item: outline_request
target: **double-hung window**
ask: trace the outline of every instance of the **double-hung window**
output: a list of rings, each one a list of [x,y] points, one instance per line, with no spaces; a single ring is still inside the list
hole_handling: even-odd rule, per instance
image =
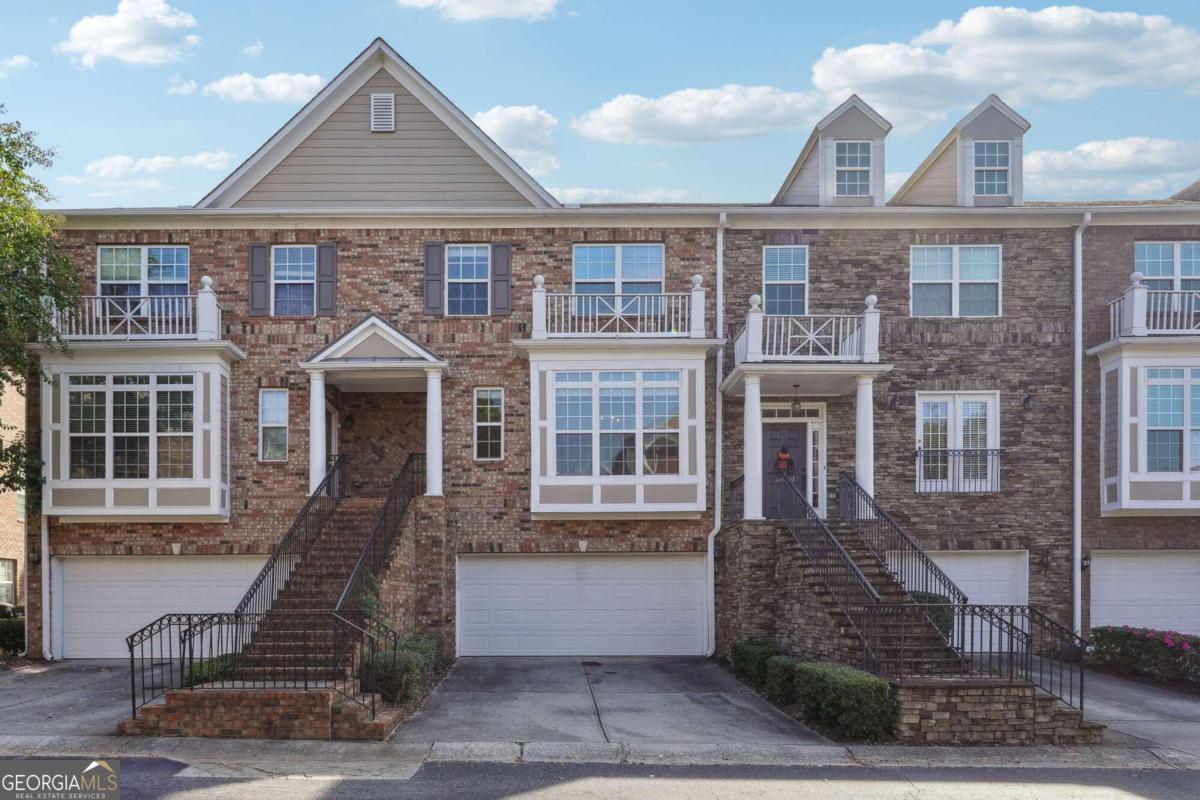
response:
[[[122,375],[69,375],[67,388],[69,477],[73,479],[143,480],[148,479],[190,479],[194,476],[195,428],[194,376],[190,375]]]
[[[772,315],[801,316],[807,314],[807,262],[808,248],[804,245],[765,246],[763,250],[764,298],[765,314]]]
[[[117,298],[142,298],[176,297],[188,295],[190,263],[190,252],[188,246],[103,246],[98,249],[98,292],[102,297]],[[137,300],[104,300],[103,314],[135,314],[139,316],[160,316],[168,314],[185,314],[186,300]]]
[[[261,389],[259,396],[259,461],[287,461],[288,435],[288,389]]]
[[[446,308],[448,316],[487,316],[490,312],[490,245],[446,245]]]
[[[272,316],[313,316],[315,312],[316,247],[311,245],[280,245],[271,248]]]
[[[1010,141],[975,141],[974,146],[974,192],[976,196],[1006,196],[1010,194]]]
[[[503,401],[504,393],[502,388],[476,388],[474,392],[474,439],[476,460],[499,460],[503,458]]]
[[[16,561],[12,559],[0,559],[0,603],[14,605],[16,601]]]
[[[872,151],[872,141],[835,141],[835,194],[839,197],[865,197],[871,194],[870,183]]]
[[[620,314],[657,313],[659,298],[640,297],[640,295],[661,295],[664,289],[664,246],[660,244],[621,244],[581,245],[573,247],[573,276],[574,294],[588,296],[576,299],[575,314]]]
[[[1200,470],[1200,369],[1168,368],[1146,368],[1146,468],[1148,472],[1190,472]]]
[[[678,370],[639,371],[631,370],[558,372],[554,374],[555,472],[556,476],[603,476],[680,475],[680,374]]]
[[[913,316],[956,317],[999,316],[1001,312],[1001,249],[999,245],[965,245],[961,246],[912,246],[911,251],[911,312]]]
[[[917,394],[917,490],[921,492],[994,492],[999,490],[999,427],[996,394],[971,392],[948,394]]]
[[[1182,328],[1192,329],[1200,325],[1200,242],[1135,242],[1135,270],[1143,275],[1142,283],[1148,288],[1147,311],[1149,326],[1158,329]]]

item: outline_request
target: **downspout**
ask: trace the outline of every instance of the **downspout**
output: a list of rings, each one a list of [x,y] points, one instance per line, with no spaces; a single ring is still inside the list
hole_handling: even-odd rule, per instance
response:
[[[715,423],[714,474],[714,526],[708,536],[706,552],[707,587],[708,635],[706,655],[711,656],[716,652],[715,539],[721,528],[723,491],[722,474],[723,446],[723,397],[720,388],[723,378],[724,346],[718,346],[714,379],[715,393],[714,405]],[[720,212],[716,229],[715,254],[716,289],[715,302],[715,338],[723,339],[723,266],[724,234],[727,223],[727,212]]]
[[[51,607],[49,541],[49,527],[48,518],[43,512],[40,516],[40,548],[41,606],[42,640],[42,657],[47,660],[54,660],[51,637],[51,621],[52,611]]]
[[[1074,234],[1073,291],[1073,360],[1073,465],[1072,542],[1073,630],[1079,635],[1082,631],[1082,536],[1083,382],[1083,234],[1093,218],[1091,212],[1085,212]]]

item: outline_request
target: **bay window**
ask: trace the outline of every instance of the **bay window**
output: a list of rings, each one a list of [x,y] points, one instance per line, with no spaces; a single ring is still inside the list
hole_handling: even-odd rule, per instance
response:
[[[1200,470],[1200,369],[1168,368],[1146,368],[1146,468],[1148,472],[1187,472]]]

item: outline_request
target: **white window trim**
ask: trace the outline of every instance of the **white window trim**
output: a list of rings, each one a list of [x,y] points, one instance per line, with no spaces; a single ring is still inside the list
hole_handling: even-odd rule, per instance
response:
[[[14,604],[18,598],[17,591],[17,580],[18,564],[17,559],[5,558],[0,558],[0,562],[12,564],[11,571],[11,584],[6,581],[0,584],[0,586],[11,586],[11,590],[9,593]],[[6,602],[1,599],[0,602]]]
[[[838,139],[834,141],[833,156],[833,182],[834,196],[840,198],[867,198],[872,197],[874,192],[873,181],[875,154],[875,140]],[[868,154],[869,162],[867,167],[837,167],[837,144],[866,144],[868,148]],[[838,173],[843,171],[848,172],[867,172],[867,194],[844,194],[838,190]]]
[[[1012,166],[1014,155],[1014,149],[1012,141],[1007,139],[995,140],[989,139],[985,140],[973,140],[971,150],[971,186],[973,197],[1013,197],[1013,170]],[[1009,163],[1007,167],[979,167],[975,165],[976,149],[980,144],[1006,144],[1008,148],[1008,159]],[[978,182],[976,178],[976,172],[981,170],[992,171],[1004,171],[1006,178],[1006,192],[1000,193],[978,193],[975,189]]]
[[[283,315],[284,318],[312,318],[316,316],[317,288],[316,283],[318,264],[317,245],[301,244],[295,244],[271,245],[269,269],[270,277],[269,293],[270,297],[270,316],[276,317],[275,302],[275,294],[274,289],[276,285],[298,285],[311,284],[313,288],[313,312],[309,314],[293,314]],[[314,272],[312,280],[295,280],[289,279],[277,280],[275,276],[275,256],[276,250],[286,248],[307,248],[313,251]]]
[[[923,451],[923,403],[943,401],[949,403],[948,431],[948,450],[963,450],[962,441],[962,414],[961,407],[963,402],[983,400],[988,404],[987,450],[1000,450],[1000,391],[944,391],[923,392],[917,391],[915,395],[915,448]],[[922,479],[919,465],[914,474],[915,489],[919,493],[928,493],[930,487],[947,488],[953,479],[947,478],[944,487],[937,487],[941,482],[931,479]],[[1000,477],[998,473],[991,480],[994,492],[1000,489]]]
[[[473,457],[475,461],[490,462],[503,461],[505,456],[505,437],[504,433],[505,419],[505,391],[503,387],[493,386],[475,387],[472,397],[472,407]],[[498,423],[480,423],[478,419],[478,404],[480,392],[499,392],[500,419]],[[484,458],[479,456],[479,431],[480,427],[498,427],[500,432],[500,455],[496,457],[490,457]]]
[[[145,245],[123,244],[110,244],[96,245],[96,295],[102,295],[101,286],[108,284],[125,284],[138,282],[140,286],[138,294],[143,297],[149,296],[149,285],[174,284],[182,283],[186,285],[185,295],[191,292],[191,270],[190,245],[167,243],[155,243]],[[171,248],[184,249],[188,251],[188,277],[184,280],[160,280],[150,281],[148,255],[149,250],[155,248]],[[103,280],[101,272],[101,261],[100,254],[105,249],[135,249],[140,250],[140,279],[136,281],[114,280]]]
[[[1200,431],[1200,426],[1191,425],[1191,405],[1193,392],[1200,392],[1200,378],[1191,377],[1192,371],[1199,368],[1167,364],[1154,363],[1139,365],[1138,379],[1140,384],[1138,388],[1139,406],[1142,410],[1141,419],[1145,423],[1138,426],[1139,454],[1138,474],[1144,478],[1175,480],[1186,480],[1195,477],[1200,469],[1200,462],[1194,464],[1191,457],[1191,440],[1193,431]],[[1179,426],[1152,426],[1150,422],[1149,403],[1149,388],[1153,385],[1183,385],[1183,424]],[[1148,434],[1153,430],[1181,430],[1181,471],[1149,471]],[[1184,371],[1181,379],[1151,378],[1148,371],[1156,369],[1178,369]]]
[[[1137,271],[1136,251],[1137,245],[1172,245],[1172,275],[1168,277],[1143,274],[1143,281],[1162,281],[1169,280],[1173,283],[1171,291],[1182,291],[1182,280],[1193,280],[1200,281],[1200,275],[1182,276],[1182,251],[1184,245],[1194,245],[1200,247],[1200,241],[1194,240],[1135,240],[1135,255],[1133,268]]]
[[[1004,253],[1002,244],[974,244],[946,245],[910,245],[909,270],[910,317],[921,319],[997,319],[1003,316]],[[946,247],[952,249],[951,304],[951,315],[916,315],[914,305],[914,286],[921,284],[943,284],[947,282],[943,280],[914,280],[913,256],[916,249]],[[964,280],[960,278],[960,250],[965,247],[992,247],[998,251],[998,274],[996,280]],[[997,310],[995,315],[961,315],[959,308],[959,287],[963,284],[997,284]]]
[[[492,249],[489,243],[477,242],[455,242],[446,244],[444,248],[443,280],[443,307],[446,311],[445,316],[456,318],[480,318],[492,316],[492,282],[493,272]],[[487,252],[487,277],[483,279],[474,278],[470,279],[451,279],[449,270],[451,249],[457,247],[461,248],[470,247],[484,247]],[[486,286],[487,308],[485,313],[475,314],[451,313],[450,308],[449,288],[452,283],[457,284],[477,284],[481,283]]]
[[[762,249],[761,266],[763,308],[765,312],[767,301],[767,293],[766,289],[768,285],[792,285],[799,284],[804,286],[804,308],[802,314],[797,316],[808,316],[810,306],[810,283],[808,279],[810,274],[811,268],[809,257],[809,245],[764,245]],[[769,250],[788,249],[799,248],[803,250],[805,255],[805,279],[801,281],[790,280],[786,281],[777,280],[771,281],[766,278],[766,255]]]
[[[286,387],[264,387],[259,389],[257,414],[258,420],[258,461],[264,463],[286,463],[288,459],[288,454],[290,443],[290,393]],[[262,404],[263,395],[272,392],[283,392],[285,399],[284,425],[264,425],[263,421]],[[263,432],[266,427],[273,428],[283,427],[285,433],[284,448],[284,457],[280,459],[269,459],[263,457]]]
[[[615,247],[614,296],[623,297],[622,286],[626,281],[623,275],[622,254],[623,248],[628,246],[641,247],[657,247],[661,253],[662,274],[657,282],[661,285],[660,294],[665,293],[666,289],[666,273],[667,269],[665,248],[665,244],[654,242],[589,242],[573,244],[571,269],[572,279],[572,294],[577,294],[576,287],[579,282],[576,278],[576,254],[580,248],[601,247]],[[634,283],[651,283],[651,280],[631,278],[627,282]],[[585,280],[581,283],[593,283],[606,282],[600,280]]]

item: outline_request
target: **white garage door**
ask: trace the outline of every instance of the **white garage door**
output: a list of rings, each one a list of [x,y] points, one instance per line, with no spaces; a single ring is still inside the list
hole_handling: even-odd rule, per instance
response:
[[[462,556],[458,562],[458,655],[698,655],[704,652],[705,564],[703,555],[622,556],[584,555],[576,556]]]
[[[1175,551],[1123,552],[1094,552],[1090,569],[1091,591],[1091,626],[1126,625],[1200,634],[1200,551],[1193,550]]]
[[[54,651],[60,658],[128,658],[125,637],[165,614],[232,611],[265,563],[265,556],[185,557],[63,557],[52,560]]]
[[[966,595],[970,604],[990,604],[1023,605],[1028,603],[1027,570],[1027,557],[1025,551],[933,551],[928,554],[934,561]]]

